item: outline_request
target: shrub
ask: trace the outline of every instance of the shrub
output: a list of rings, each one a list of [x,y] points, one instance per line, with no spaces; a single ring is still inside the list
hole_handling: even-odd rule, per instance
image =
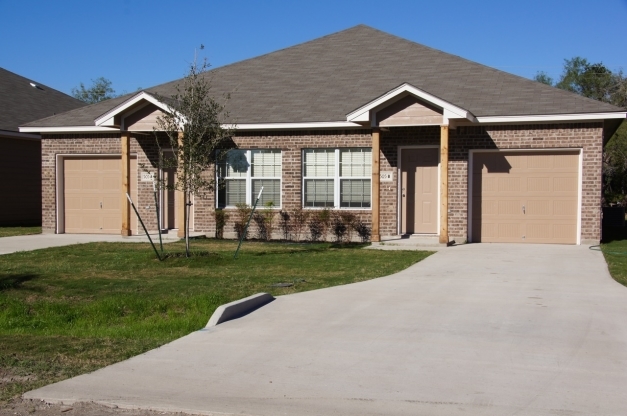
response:
[[[310,241],[315,242],[319,241],[323,233],[324,227],[322,222],[320,219],[319,215],[312,215],[309,220],[308,224],[310,235]]]
[[[282,233],[285,240],[289,240],[290,238],[291,225],[290,220],[291,222],[291,217],[289,213],[285,210],[281,210],[279,213],[280,216],[279,221],[279,229],[280,227]]]
[[[292,218],[292,226],[293,236],[296,241],[300,241],[302,233],[304,228],[307,223],[309,216],[309,212],[300,207],[293,213]]]
[[[355,225],[357,219],[354,213],[349,211],[340,211],[340,215],[346,227],[346,241],[351,243],[352,239],[352,233],[354,229]]]
[[[253,219],[257,226],[257,237],[262,240],[268,241],[271,239],[273,230],[273,223],[275,212],[271,209],[274,205],[271,201],[268,202],[263,210],[255,212]]]
[[[327,232],[330,227],[332,220],[332,213],[330,209],[324,207],[324,209],[316,212],[315,216],[317,217],[321,227],[321,237],[323,241],[326,241]]]
[[[354,229],[358,234],[362,242],[368,242],[370,239],[371,233],[371,229],[362,220],[357,220],[354,224]]]
[[[224,228],[229,218],[229,216],[225,211],[220,209],[215,209],[214,215],[216,226],[215,239],[223,239]]]
[[[236,214],[237,216],[234,225],[234,229],[237,234],[237,238],[240,239],[243,237],[245,240],[248,236],[248,232],[243,236],[248,219],[252,210],[252,208],[246,204],[236,204]]]
[[[340,213],[336,213],[333,217],[331,229],[335,237],[335,241],[338,243],[342,243],[345,237],[347,230],[347,226],[342,217]]]

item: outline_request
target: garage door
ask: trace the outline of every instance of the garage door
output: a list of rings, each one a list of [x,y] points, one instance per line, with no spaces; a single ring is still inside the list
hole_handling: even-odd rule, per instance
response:
[[[65,220],[65,233],[72,233],[120,234],[121,229],[121,157],[108,157],[106,158],[65,158],[64,163],[64,198]],[[134,201],[137,202],[137,159],[131,159],[131,195]],[[136,220],[135,215],[131,215],[131,228],[136,235]]]
[[[577,240],[579,152],[495,152],[477,153],[473,154],[472,191],[472,242],[512,242],[576,244]]]

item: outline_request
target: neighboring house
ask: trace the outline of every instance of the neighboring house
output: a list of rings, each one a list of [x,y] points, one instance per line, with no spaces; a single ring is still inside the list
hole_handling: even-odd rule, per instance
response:
[[[600,241],[602,147],[627,113],[622,109],[503,72],[362,25],[279,51],[212,70],[210,74],[215,97],[230,93],[228,109],[238,128],[233,138],[240,150],[229,156],[226,168],[215,172],[227,184],[222,192],[193,201],[193,231],[211,234],[215,231],[214,209],[231,209],[239,202],[251,203],[261,186],[265,187],[262,202],[273,201],[277,207],[292,211],[300,207],[314,210],[323,207],[351,210],[372,226],[372,241],[391,236],[419,234],[437,236],[442,241],[557,243],[577,244]],[[42,134],[44,191],[43,232],[70,233],[137,233],[136,225],[129,225],[130,210],[123,195],[129,189],[145,219],[154,217],[152,185],[138,169],[170,179],[173,172],[158,172],[159,151],[152,134],[156,116],[168,108],[153,95],[170,96],[177,81],[23,125],[21,132]],[[182,217],[171,212],[182,212],[181,199],[163,194],[162,201],[169,211],[163,216],[161,227],[174,229]],[[234,229],[231,221],[225,231]]]
[[[3,179],[0,182],[0,194],[2,198],[0,205],[0,226],[23,225],[40,225],[42,209],[41,150],[40,136],[36,133],[19,133],[19,126],[31,121],[81,107],[84,103],[58,91],[0,68],[0,174]]]

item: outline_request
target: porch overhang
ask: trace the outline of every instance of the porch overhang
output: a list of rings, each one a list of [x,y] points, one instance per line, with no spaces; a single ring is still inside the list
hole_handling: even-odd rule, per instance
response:
[[[404,83],[358,108],[350,113],[346,116],[347,122],[357,123],[365,126],[378,127],[377,113],[381,110],[391,105],[408,96],[412,96],[430,106],[440,109],[442,116],[442,122],[434,123],[429,123],[435,125],[448,125],[455,120],[458,120],[466,122],[477,123],[477,118],[469,111],[444,100],[414,86],[408,83]],[[426,125],[421,122],[420,125]]]

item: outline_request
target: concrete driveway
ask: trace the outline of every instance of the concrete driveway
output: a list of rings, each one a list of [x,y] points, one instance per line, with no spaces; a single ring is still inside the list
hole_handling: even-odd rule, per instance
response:
[[[627,415],[627,289],[611,279],[601,254],[578,246],[477,244],[449,248],[396,275],[356,284],[281,297],[249,315],[185,337],[153,351],[100,370],[27,393],[25,397],[57,402],[92,401],[112,405],[205,414],[307,415]]]
[[[91,234],[35,234],[0,238],[0,255],[21,251],[28,251],[47,248],[96,242],[148,242],[148,238],[144,235],[128,237],[123,237],[119,235]],[[174,235],[163,234],[162,239],[167,242],[177,241],[179,238]],[[158,242],[158,234],[150,236],[156,242]]]

